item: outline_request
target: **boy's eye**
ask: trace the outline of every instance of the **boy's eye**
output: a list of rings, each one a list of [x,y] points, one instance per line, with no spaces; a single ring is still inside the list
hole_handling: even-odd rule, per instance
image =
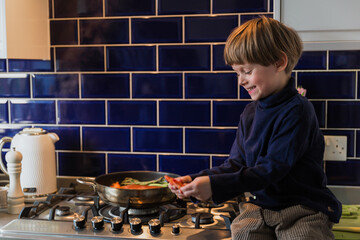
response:
[[[248,71],[245,71],[245,74],[251,74],[252,72],[252,70]]]

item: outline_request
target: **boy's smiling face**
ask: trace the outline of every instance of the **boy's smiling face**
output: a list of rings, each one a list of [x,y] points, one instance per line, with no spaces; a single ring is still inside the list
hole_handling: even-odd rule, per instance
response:
[[[264,66],[257,64],[244,63],[246,64],[236,64],[232,65],[233,70],[237,73],[239,85],[245,88],[248,92],[252,100],[258,100],[266,97],[276,93],[283,89],[287,83],[288,77],[283,70],[282,66],[278,66],[277,64],[273,64],[268,66]]]

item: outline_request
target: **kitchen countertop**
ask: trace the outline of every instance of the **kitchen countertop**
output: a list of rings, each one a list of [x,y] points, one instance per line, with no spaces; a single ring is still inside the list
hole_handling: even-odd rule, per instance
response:
[[[15,219],[17,218],[19,214],[8,214],[7,209],[0,209],[0,227],[4,226],[5,225],[10,222],[10,221]]]

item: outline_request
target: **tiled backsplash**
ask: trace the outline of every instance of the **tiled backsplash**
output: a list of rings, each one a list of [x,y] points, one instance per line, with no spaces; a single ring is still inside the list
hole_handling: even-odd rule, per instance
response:
[[[226,38],[233,28],[246,21],[259,15],[272,16],[273,4],[271,0],[136,0],[50,0],[51,61],[0,59],[0,73],[17,74],[7,78],[0,78],[0,110],[1,136],[13,136],[23,127],[38,126],[60,135],[60,141],[56,145],[59,176],[94,176],[111,172],[131,170],[155,170],[186,174],[220,164],[226,159],[235,135],[240,113],[251,100],[246,92],[238,87],[236,76],[223,61],[223,49]],[[346,135],[348,139],[348,160],[344,162],[326,162],[326,171],[331,185],[360,185],[360,131],[360,112],[358,74],[360,67],[360,51],[313,51],[304,53],[293,74],[299,84],[308,90],[307,96],[314,105],[321,128],[326,135]]]

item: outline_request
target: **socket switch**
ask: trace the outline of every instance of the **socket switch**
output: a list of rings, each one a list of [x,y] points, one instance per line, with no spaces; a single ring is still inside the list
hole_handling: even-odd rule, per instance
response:
[[[346,161],[347,157],[347,136],[335,136],[325,135],[324,137],[325,143],[324,160],[331,161]]]

